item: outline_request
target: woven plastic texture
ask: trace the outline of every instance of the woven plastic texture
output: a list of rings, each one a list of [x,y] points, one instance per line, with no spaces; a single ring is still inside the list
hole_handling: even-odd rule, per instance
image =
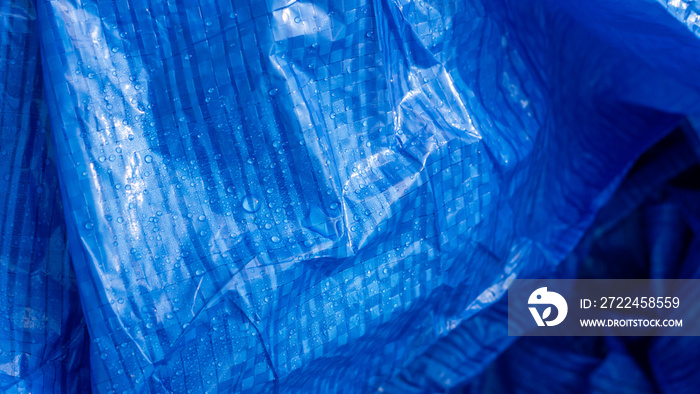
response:
[[[667,137],[640,158],[609,202],[603,207],[577,247],[559,266],[555,275],[561,277],[608,278],[700,278],[700,150],[696,150],[697,132],[686,124],[684,136],[679,130]],[[552,337],[548,338],[520,338],[483,373],[470,380],[462,392],[528,392],[559,393],[563,392],[694,393],[700,382],[696,348],[700,342],[697,337]],[[444,387],[445,379],[433,379],[432,387]],[[443,371],[458,369],[451,365]],[[442,373],[447,377],[455,373]]]
[[[507,278],[549,273],[571,252],[637,158],[688,116],[700,116],[700,41],[696,35],[697,11],[645,0],[572,2],[497,0],[343,0],[339,1],[245,0],[108,1],[104,0],[6,0],[0,4],[0,95],[2,102],[0,288],[0,385],[7,390],[34,392],[171,392],[306,392],[436,391],[454,387],[477,375],[513,341],[506,334],[502,298]]]
[[[66,229],[55,161],[55,152],[44,97],[40,51],[40,40],[35,9],[27,1],[0,2],[0,288],[0,390],[4,392],[51,392],[59,388],[68,391],[84,391],[90,388],[87,346],[87,332],[67,246]]]

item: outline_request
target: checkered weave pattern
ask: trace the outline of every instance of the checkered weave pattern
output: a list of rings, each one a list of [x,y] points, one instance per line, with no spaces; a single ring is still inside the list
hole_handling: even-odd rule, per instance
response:
[[[92,386],[99,391],[261,391],[281,384],[288,389],[333,388],[345,373],[357,374],[357,391],[370,390],[449,327],[438,321],[458,309],[452,302],[435,309],[435,293],[467,276],[467,267],[453,267],[466,250],[465,239],[491,209],[497,188],[492,179],[493,164],[460,96],[449,88],[455,83],[443,64],[456,61],[444,46],[455,12],[466,12],[458,2],[412,9],[416,30],[407,41],[391,36],[397,16],[385,4],[362,1],[300,3],[271,1],[229,2],[203,0],[167,2],[83,2],[76,6],[56,1],[38,5],[45,48],[51,114],[55,129],[67,210],[78,245],[75,266],[81,293],[90,301],[83,307],[91,330]],[[411,55],[404,46],[434,47],[434,51]],[[424,65],[412,70],[410,56],[419,56]],[[476,294],[453,295],[463,303]],[[477,283],[494,280],[485,274]]]
[[[192,392],[365,392],[427,389],[424,375],[448,388],[490,360],[507,345],[500,308],[490,308],[505,292],[509,277],[550,269],[571,250],[632,161],[683,113],[697,111],[700,95],[690,89],[669,108],[657,108],[655,87],[671,78],[579,28],[571,13],[540,1],[410,0],[7,0],[0,5],[2,175],[1,298],[0,387],[26,392]],[[447,372],[430,362],[463,343],[460,365]],[[642,114],[630,111],[629,100],[652,109]],[[590,103],[602,95],[610,102],[595,108]]]
[[[25,1],[0,1],[0,392],[23,392],[84,391],[90,388],[87,346],[87,332],[68,250],[65,223],[51,129],[44,97],[38,23],[35,10]]]

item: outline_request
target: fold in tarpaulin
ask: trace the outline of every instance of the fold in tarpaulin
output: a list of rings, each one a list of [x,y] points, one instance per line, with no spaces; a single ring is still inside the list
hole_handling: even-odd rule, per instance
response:
[[[520,341],[482,375],[478,375],[510,345],[501,300],[508,278],[553,274],[588,229],[600,228],[596,214],[615,192],[639,200],[618,202],[629,214],[676,172],[697,164],[698,135],[692,119],[700,114],[700,8],[693,2],[614,1],[560,2],[541,0],[385,1],[196,1],[8,0],[0,3],[0,159],[0,263],[0,389],[19,392],[297,392],[440,391],[507,370],[524,352],[545,352],[557,344]],[[687,118],[685,142],[668,152],[664,170],[621,182],[637,158]],[[596,388],[625,370],[629,354],[613,351]],[[675,390],[697,386],[697,376],[676,374],[656,386]],[[668,206],[698,208],[694,193],[679,193]],[[658,247],[652,258],[675,265],[674,249]],[[662,222],[649,227],[650,240],[669,236]],[[505,389],[528,389],[517,380],[534,376],[524,368]],[[661,341],[650,353],[659,361],[668,356]],[[653,381],[647,368],[633,370]],[[560,368],[585,368],[573,361]],[[569,380],[560,387],[583,388]]]
[[[691,142],[697,138],[696,130],[686,129],[686,138],[678,130],[667,137],[640,158],[609,202],[603,207],[575,250],[557,268],[556,277],[613,278],[700,278],[700,167]],[[470,380],[462,392],[529,392],[552,393],[568,392],[695,393],[700,382],[697,355],[698,337],[588,337],[566,338],[538,338],[521,338],[482,373]],[[444,385],[444,379],[434,379],[430,384],[438,389]],[[449,364],[445,371],[455,368]],[[691,299],[687,305],[695,305]]]

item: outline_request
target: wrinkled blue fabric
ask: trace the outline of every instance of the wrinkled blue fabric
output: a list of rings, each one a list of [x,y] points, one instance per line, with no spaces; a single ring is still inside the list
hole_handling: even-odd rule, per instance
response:
[[[503,0],[188,1],[8,0],[0,4],[2,139],[1,247],[0,388],[20,392],[191,392],[435,392],[471,383],[475,389],[529,389],[536,371],[519,367],[521,355],[534,352],[540,358],[566,347],[545,340],[517,341],[507,336],[503,296],[510,278],[578,273],[580,259],[611,258],[590,245],[612,252],[601,235],[638,211],[648,197],[698,161],[697,117],[700,113],[700,8],[694,2]],[[641,369],[626,347],[612,343],[606,356],[569,351],[554,387],[583,388],[578,379],[602,390],[618,387],[621,377],[638,376],[639,389],[660,387],[672,391],[697,387],[694,374],[664,370],[677,361],[685,372],[697,365],[682,339],[659,339],[648,346],[652,367]],[[686,255],[688,270],[698,269],[698,260],[674,243],[674,210],[699,210],[697,193],[683,189],[643,214],[655,217],[644,235],[653,269],[639,271],[649,275],[681,275],[672,268]],[[638,158],[680,125],[683,137],[644,168]],[[636,267],[632,258],[619,263],[621,272]],[[503,386],[491,385],[502,376],[510,376]],[[637,239],[622,237],[632,249]],[[644,175],[630,172],[635,162]]]
[[[700,166],[689,139],[696,137],[695,130],[686,130],[685,138],[678,130],[648,152],[634,166],[616,194],[600,211],[596,219],[572,254],[557,268],[556,277],[614,278],[677,278],[700,279],[700,184]],[[562,337],[540,338],[521,338],[480,375],[469,381],[463,392],[528,392],[557,393],[562,392],[695,393],[700,382],[700,372],[697,361],[698,337],[586,337],[568,338]]]
[[[62,199],[60,194],[55,151],[44,95],[39,32],[35,10],[27,1],[0,2],[0,141],[0,310],[0,392],[24,392],[84,391],[90,388],[87,331],[68,249]]]

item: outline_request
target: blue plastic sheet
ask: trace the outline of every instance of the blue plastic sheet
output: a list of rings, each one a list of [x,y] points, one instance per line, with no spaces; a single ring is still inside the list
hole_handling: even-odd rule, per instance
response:
[[[495,0],[364,1],[206,0],[189,1],[9,0],[0,4],[0,94],[2,107],[0,284],[3,309],[0,319],[0,386],[11,391],[46,392],[183,392],[295,392],[442,391],[470,381],[510,345],[501,300],[509,277],[553,274],[572,251],[639,156],[687,118],[700,115],[699,9],[694,3],[635,0],[574,2]],[[671,173],[652,172],[632,187],[661,187]],[[621,351],[607,364],[612,372],[627,371],[629,355]],[[673,169],[698,160],[679,147],[668,156],[686,160]],[[688,387],[688,379],[668,377],[670,389]],[[559,387],[581,387],[563,375]],[[685,126],[689,140],[697,137],[692,121]],[[654,363],[667,358],[659,341]],[[583,371],[591,363],[582,359],[572,370]],[[687,194],[688,206],[697,206],[695,195]],[[659,265],[672,260],[660,250]],[[603,385],[615,380],[601,372]]]
[[[686,129],[686,136],[677,131],[646,153],[636,164],[611,200],[602,208],[594,222],[573,253],[559,266],[555,275],[561,277],[610,278],[699,278],[700,254],[700,168],[691,141],[697,137],[693,129]],[[532,392],[555,393],[564,392],[695,393],[700,382],[700,373],[697,362],[698,337],[582,337],[570,338],[521,338],[481,374],[469,382],[464,392]]]
[[[57,171],[55,150],[44,97],[39,32],[35,9],[25,2],[0,2],[0,122],[0,380],[0,392],[26,392],[83,391],[89,389],[88,344],[87,332],[67,245],[65,221]]]

